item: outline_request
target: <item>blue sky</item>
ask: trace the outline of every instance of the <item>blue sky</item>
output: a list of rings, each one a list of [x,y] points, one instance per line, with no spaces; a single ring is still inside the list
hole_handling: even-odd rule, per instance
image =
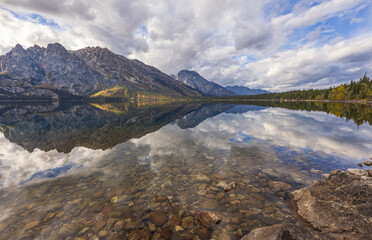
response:
[[[73,50],[88,46],[96,46],[107,47],[116,53],[140,60],[156,67],[168,74],[176,73],[182,69],[196,70],[207,79],[223,85],[243,85],[254,88],[261,88],[272,91],[284,91],[294,89],[323,88],[358,79],[366,72],[372,73],[372,0],[325,0],[321,1],[307,0],[298,1],[282,0],[191,0],[186,2],[178,0],[151,1],[109,0],[104,2],[96,0],[89,1],[75,0],[68,1],[46,0],[0,0],[0,31],[4,34],[0,35],[0,54],[4,54],[18,43],[26,47],[36,44],[43,46],[53,42],[60,42],[67,48]]]

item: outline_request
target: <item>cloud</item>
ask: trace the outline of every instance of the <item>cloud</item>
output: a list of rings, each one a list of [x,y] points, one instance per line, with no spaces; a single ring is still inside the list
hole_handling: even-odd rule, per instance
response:
[[[231,114],[223,113],[213,118],[208,119],[192,129],[181,129],[176,125],[168,125],[156,131],[138,139],[130,140],[137,146],[149,146],[148,154],[151,158],[164,159],[164,156],[184,156],[186,160],[190,160],[194,148],[201,149],[206,153],[223,153],[229,162],[230,153],[234,147],[241,147],[246,149],[253,146],[270,152],[279,147],[283,147],[288,150],[302,153],[310,151],[325,158],[335,158],[340,165],[334,167],[344,167],[344,165],[353,165],[362,160],[370,157],[371,153],[369,140],[372,136],[372,132],[369,131],[370,126],[362,125],[358,128],[355,124],[322,112],[302,112],[284,109],[270,108],[258,111],[251,111],[241,114]],[[157,171],[160,164],[152,163],[152,170]],[[277,161],[287,161],[282,158]],[[276,158],[274,154],[269,158]]]
[[[63,19],[67,16],[71,18],[72,17],[75,19],[82,19],[93,20],[94,18],[93,12],[97,10],[94,9],[95,4],[89,5],[82,1],[77,0],[67,1],[59,1],[37,0],[28,1],[20,0],[4,0],[2,4],[12,7],[18,10],[36,12],[44,14],[55,17],[62,16]]]
[[[71,172],[75,171],[83,166],[87,172],[87,167],[92,167],[110,151],[93,150],[82,147],[76,147],[69,154],[59,153],[55,150],[46,152],[38,149],[36,149],[31,153],[16,144],[11,142],[5,138],[4,134],[0,132],[0,188],[8,187],[13,185],[17,185],[31,179],[33,175],[41,172],[61,168],[65,168]]]
[[[66,169],[61,175],[88,173],[98,170],[110,175],[117,173],[112,169],[117,167],[118,155],[120,160],[133,165],[150,162],[151,169],[157,173],[164,160],[164,156],[179,156],[176,160],[195,161],[194,153],[216,154],[216,161],[228,161],[233,147],[256,147],[267,150],[272,151],[278,146],[303,154],[305,150],[328,155],[333,158],[337,158],[340,165],[347,164],[355,164],[355,161],[369,158],[372,154],[370,140],[372,136],[370,126],[362,125],[358,127],[353,123],[322,112],[304,112],[273,108],[268,108],[258,111],[249,111],[242,114],[235,114],[223,113],[215,117],[205,120],[196,127],[188,129],[181,129],[175,124],[169,124],[154,132],[137,139],[133,139],[127,142],[119,144],[110,149],[102,150],[94,150],[76,146],[70,153],[59,153],[55,150],[46,152],[35,148],[31,153],[16,144],[9,141],[0,132],[0,188],[16,185],[29,180],[35,175],[56,169]],[[124,152],[130,153],[128,157]],[[272,157],[268,160],[272,163]]]
[[[371,58],[365,57],[360,71],[352,73],[350,69],[355,68],[352,55],[348,64],[346,57],[338,58],[333,63],[320,60],[312,52],[319,54],[326,48],[334,48],[341,52],[346,51],[350,44],[345,45],[345,50],[337,46],[341,42],[347,42],[351,39],[365,41],[370,40],[363,30],[371,23],[369,11],[364,11],[371,8],[370,1],[352,0],[304,1],[274,0],[257,1],[249,0],[226,1],[221,0],[183,1],[178,0],[152,1],[109,0],[104,2],[96,0],[89,1],[75,0],[66,1],[48,0],[3,0],[0,7],[1,32],[0,45],[0,54],[4,53],[17,43],[27,46],[38,44],[44,46],[50,42],[60,42],[69,49],[77,49],[89,45],[107,47],[117,53],[141,60],[169,74],[177,72],[182,69],[189,69],[198,71],[205,77],[223,85],[230,84],[240,84],[252,87],[259,87],[274,91],[281,91],[295,88],[320,87],[360,77],[360,72],[369,70],[366,66],[372,62]],[[292,66],[285,61],[294,61],[300,55],[299,63],[306,63],[303,55],[307,53],[314,58],[306,60],[310,65]],[[43,21],[32,18],[33,14],[40,16]],[[244,58],[234,59],[234,56],[247,56]],[[329,29],[333,31],[326,34]]]
[[[333,44],[327,44],[321,47],[314,47],[310,44],[299,48],[279,52],[276,56],[269,57],[253,62],[248,63],[243,67],[239,67],[239,63],[233,63],[222,73],[225,73],[224,78],[232,78],[237,77],[235,83],[246,85],[251,87],[264,88],[274,91],[289,90],[303,88],[325,88],[349,81],[361,77],[366,71],[371,73],[372,67],[372,35],[365,35],[356,37],[351,39],[339,41]],[[205,68],[206,75],[218,75],[222,72],[213,68]],[[250,76],[245,79],[239,80],[240,75],[235,75],[238,67],[239,73],[245,76]]]
[[[315,6],[309,8],[305,8],[299,7],[298,10],[285,15],[280,16],[276,18],[272,19],[273,25],[283,25],[285,28],[290,29],[307,26],[310,26],[320,21],[333,17],[337,15],[343,15],[350,10],[362,2],[362,0],[333,0],[329,1],[325,1]]]
[[[261,29],[256,29],[255,27],[250,29],[245,29],[245,31],[237,32],[235,40],[236,44],[235,46],[237,50],[240,50],[246,48],[250,49],[251,48],[261,50],[261,49],[265,49],[268,44],[272,41],[273,33],[272,34],[273,29],[269,26],[265,26]]]
[[[50,42],[55,42],[59,41],[58,33],[51,28],[52,27],[45,26],[16,18],[11,12],[0,9],[0,22],[2,23],[0,26],[0,30],[2,34],[0,38],[0,52],[5,53],[11,49],[11,47],[14,47],[14,43],[19,42],[27,46],[31,46],[34,44],[39,44],[44,45]],[[17,33],[14,32],[16,29]]]

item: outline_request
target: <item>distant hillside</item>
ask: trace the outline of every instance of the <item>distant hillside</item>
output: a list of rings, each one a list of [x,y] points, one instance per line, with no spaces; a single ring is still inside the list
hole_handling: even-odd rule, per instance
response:
[[[269,93],[271,92],[265,90],[259,89],[254,89],[248,88],[244,86],[240,86],[234,85],[236,86],[226,86],[225,88],[234,93],[237,95],[253,95]]]
[[[175,76],[173,75],[172,77],[181,82],[205,94],[205,95],[212,96],[220,97],[225,96],[233,96],[236,95],[232,92],[221,86],[220,85],[213,82],[207,80],[200,75],[196,72],[194,71],[182,70]]]
[[[279,93],[274,93],[258,95],[245,97],[251,99],[267,99],[300,100],[321,100],[340,101],[355,100],[372,101],[372,80],[365,75],[358,82],[352,81],[348,84],[343,84],[337,87],[330,88],[326,89],[319,89],[297,90]]]
[[[45,48],[36,45],[25,50],[22,46],[18,44],[8,53],[0,57],[0,99],[33,99],[57,99],[62,91],[64,96],[70,95],[83,97],[87,97],[100,91],[118,86],[125,88],[133,92],[144,92],[160,94],[170,96],[201,96],[200,92],[175,80],[154,67],[145,64],[137,60],[130,60],[123,56],[113,53],[106,48],[94,47],[89,47],[75,51],[68,51],[59,43],[50,44]]]

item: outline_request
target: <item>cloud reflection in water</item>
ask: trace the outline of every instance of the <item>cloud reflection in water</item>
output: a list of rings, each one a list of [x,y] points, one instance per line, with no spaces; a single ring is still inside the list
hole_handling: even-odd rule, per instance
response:
[[[46,152],[39,149],[36,149],[31,153],[20,146],[7,140],[1,132],[0,134],[0,187],[8,187],[12,185],[26,182],[32,179],[36,179],[49,176],[44,171],[48,171],[56,176],[77,171],[76,167],[82,167],[82,168],[94,165],[98,161],[102,160],[105,153],[103,150],[93,150],[82,147],[76,147],[69,153],[60,153],[55,150],[53,150]],[[52,171],[57,169],[66,168],[65,171]]]
[[[224,113],[211,119],[206,120],[194,128],[183,130],[174,125],[169,125],[164,127],[158,131],[147,135],[139,139],[131,140],[137,144],[147,144],[151,146],[151,155],[155,155],[168,154],[172,151],[187,151],[187,149],[171,147],[174,145],[179,145],[183,138],[187,137],[197,144],[201,144],[210,149],[230,149],[232,145],[240,141],[254,139],[269,142],[273,145],[285,147],[297,151],[306,151],[321,152],[339,158],[346,163],[351,163],[357,160],[361,161],[372,156],[372,147],[371,143],[372,135],[371,126],[365,124],[358,127],[352,123],[328,114],[319,112],[304,112],[275,108],[270,108],[259,111],[250,111],[240,114],[230,114]]]
[[[83,147],[76,147],[69,153],[59,153],[55,150],[45,152],[36,148],[31,154],[23,148],[7,140],[1,132],[0,137],[0,184],[2,188],[21,183],[33,179],[45,178],[87,171],[98,163],[106,160],[106,156],[110,153],[120,152],[121,148],[127,144],[146,145],[150,147],[149,152],[137,157],[139,161],[152,162],[154,156],[161,157],[176,152],[184,156],[190,156],[189,144],[202,146],[212,152],[220,151],[222,161],[228,161],[231,148],[238,145],[245,147],[254,145],[274,148],[280,146],[292,151],[302,152],[309,151],[316,152],[338,158],[341,164],[355,165],[357,162],[372,156],[372,147],[371,143],[372,135],[371,126],[365,125],[357,126],[352,123],[325,113],[297,111],[277,108],[266,108],[258,111],[254,110],[236,114],[230,113],[223,113],[217,116],[205,120],[194,128],[182,129],[175,123],[169,124],[154,132],[106,150],[93,150]],[[157,170],[156,164],[152,164],[152,169]]]

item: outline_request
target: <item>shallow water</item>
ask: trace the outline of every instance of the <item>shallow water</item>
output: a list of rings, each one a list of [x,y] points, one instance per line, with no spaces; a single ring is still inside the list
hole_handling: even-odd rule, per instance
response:
[[[291,207],[289,193],[321,179],[322,172],[352,167],[372,157],[372,128],[369,124],[370,118],[369,110],[363,110],[364,116],[353,116],[349,122],[339,114],[334,115],[319,111],[300,111],[268,105],[194,104],[141,107],[128,104],[81,104],[62,105],[0,105],[0,239],[80,239],[210,239],[237,239],[255,228],[283,222],[299,222]],[[199,213],[206,211],[212,212],[222,219],[221,224],[203,225],[198,219]],[[238,188],[225,193],[223,187],[229,182],[238,182]],[[327,109],[340,109],[333,106],[327,106]]]

